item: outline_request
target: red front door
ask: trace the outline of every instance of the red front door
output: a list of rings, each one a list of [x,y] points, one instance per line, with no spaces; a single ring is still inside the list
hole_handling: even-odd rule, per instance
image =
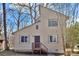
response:
[[[35,48],[39,48],[40,46],[40,36],[35,36]]]

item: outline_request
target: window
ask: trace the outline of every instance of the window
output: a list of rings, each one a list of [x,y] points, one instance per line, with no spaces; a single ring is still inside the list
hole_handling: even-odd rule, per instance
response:
[[[25,36],[25,42],[27,42],[27,36]]]
[[[27,42],[27,36],[21,36],[21,42]]]
[[[51,35],[53,36],[49,36],[49,42],[57,42],[57,35]]]
[[[52,42],[52,36],[50,36],[50,42]]]
[[[49,19],[48,21],[48,25],[49,27],[58,26],[58,24],[57,20],[55,20]]]
[[[36,25],[36,29],[38,30],[38,25]]]

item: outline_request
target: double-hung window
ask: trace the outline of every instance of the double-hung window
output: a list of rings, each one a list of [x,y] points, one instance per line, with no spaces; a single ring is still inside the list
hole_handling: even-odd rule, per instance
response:
[[[27,42],[27,36],[21,36],[21,42]]]
[[[49,38],[49,42],[57,42],[57,35],[50,35]]]

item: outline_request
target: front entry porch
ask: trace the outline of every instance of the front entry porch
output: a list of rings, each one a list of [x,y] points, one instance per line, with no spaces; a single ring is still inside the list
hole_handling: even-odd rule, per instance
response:
[[[48,53],[48,49],[44,44],[40,42],[40,36],[34,36],[34,42],[32,44],[32,53],[36,53],[39,54],[37,53],[42,54],[47,54]]]

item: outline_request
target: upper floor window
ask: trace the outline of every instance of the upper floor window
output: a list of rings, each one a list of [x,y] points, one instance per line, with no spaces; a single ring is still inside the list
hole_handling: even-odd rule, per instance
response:
[[[21,36],[21,42],[27,42],[27,36]]]
[[[58,26],[58,21],[56,20],[49,19],[48,21],[48,25],[49,27],[53,27]]]

